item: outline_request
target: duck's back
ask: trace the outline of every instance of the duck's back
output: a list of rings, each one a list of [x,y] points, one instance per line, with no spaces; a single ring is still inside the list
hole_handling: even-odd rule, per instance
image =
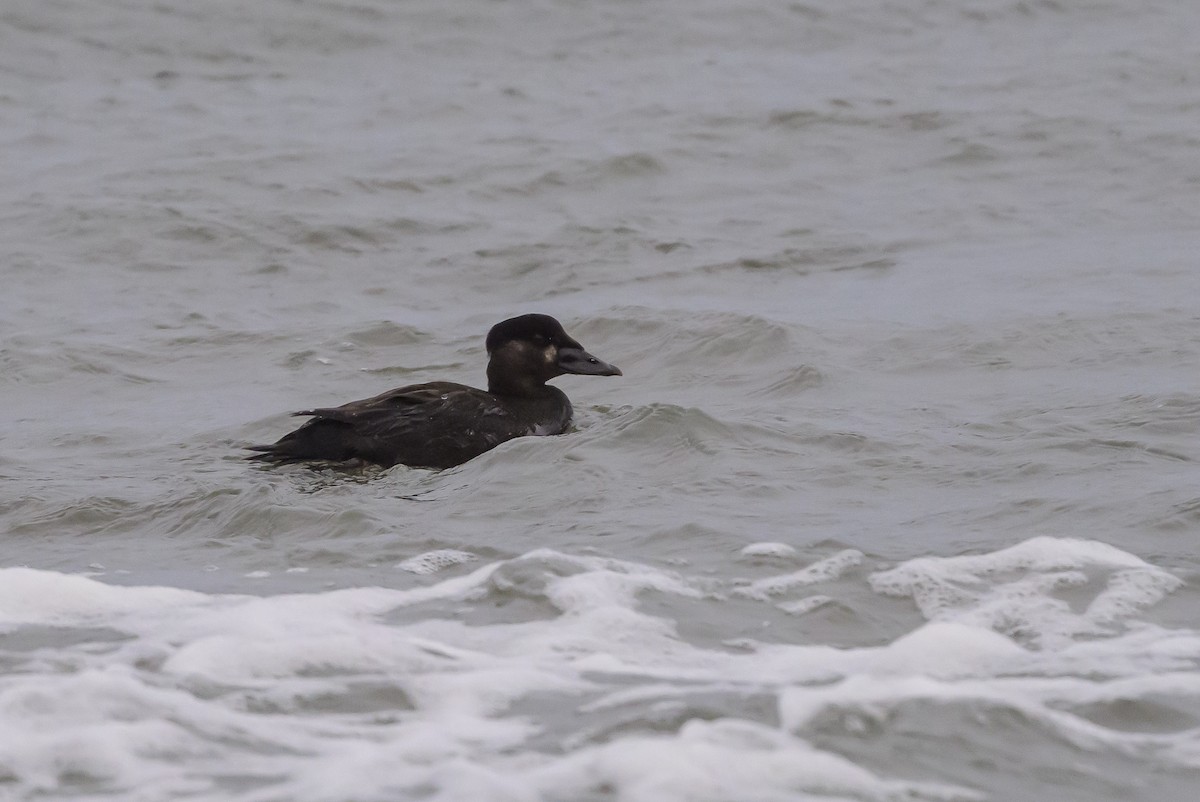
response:
[[[254,447],[259,453],[252,458],[279,463],[319,460],[342,462],[358,459],[387,466],[398,464],[439,469],[461,464],[507,440],[524,435],[562,433],[570,422],[571,408],[566,396],[556,388],[544,385],[536,396],[522,397],[501,396],[456,383],[436,382],[396,388],[380,395],[337,407],[314,409],[294,414],[314,418],[272,445]]]

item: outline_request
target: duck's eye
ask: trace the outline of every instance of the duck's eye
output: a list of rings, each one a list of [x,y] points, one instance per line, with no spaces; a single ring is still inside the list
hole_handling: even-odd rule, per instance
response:
[[[543,347],[550,344],[550,339],[544,335],[538,334],[534,335],[532,339],[534,343],[540,347]]]

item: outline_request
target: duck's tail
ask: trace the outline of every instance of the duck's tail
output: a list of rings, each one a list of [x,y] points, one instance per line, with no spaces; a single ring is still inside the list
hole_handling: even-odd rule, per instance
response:
[[[247,446],[246,450],[256,452],[245,456],[246,460],[264,462],[278,465],[309,461],[322,461],[339,462],[354,459],[356,455],[352,437],[348,437],[350,427],[341,422],[316,417],[272,444]],[[298,414],[313,414],[307,412]]]

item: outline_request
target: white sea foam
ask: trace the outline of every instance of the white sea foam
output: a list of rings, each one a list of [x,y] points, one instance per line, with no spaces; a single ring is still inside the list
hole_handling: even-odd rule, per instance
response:
[[[1103,634],[1181,585],[1180,579],[1112,546],[1094,541],[1038,537],[991,554],[981,555],[915,559],[893,569],[870,576],[872,589],[884,594],[911,597],[928,619],[970,622],[1001,631],[1039,646],[1061,646],[1077,636]],[[1068,601],[1055,595],[1056,591],[1081,586],[1097,575],[1102,575],[1106,583],[1083,612],[1076,612]]]
[[[786,559],[794,557],[797,553],[795,548],[787,544],[775,542],[761,542],[750,544],[742,548],[739,552],[741,556],[751,558],[763,558]]]
[[[396,567],[408,572],[421,575],[433,574],[451,567],[476,560],[477,556],[469,552],[453,549],[439,549],[420,554],[402,561]]]
[[[792,590],[836,579],[852,568],[861,564],[864,558],[862,552],[852,549],[846,549],[791,573],[757,580],[737,590],[737,594],[749,598],[764,600],[768,597],[782,594]]]
[[[794,615],[803,615],[813,611],[833,602],[833,599],[829,596],[819,594],[779,603],[777,606],[784,611]]]
[[[688,721],[672,739],[639,736],[581,749],[534,772],[541,798],[584,798],[603,788],[612,789],[617,798],[640,802],[680,799],[719,802],[732,799],[854,799],[975,800],[983,797],[966,790],[938,784],[885,781],[844,758],[815,749],[778,729],[740,721]]]
[[[56,574],[19,567],[3,569],[4,582],[0,582],[0,626],[37,624],[49,626],[83,626],[120,614],[155,608],[169,608],[177,605],[192,604],[205,598],[201,594],[170,588],[121,588],[100,583],[81,576]]]
[[[1114,548],[1084,541],[1041,538],[986,556],[913,560],[869,577],[876,589],[919,598],[931,620],[886,644],[854,648],[745,640],[737,651],[694,643],[678,635],[673,619],[647,611],[646,604],[723,604],[708,581],[625,561],[540,550],[426,586],[408,589],[363,588],[261,598],[106,585],[89,578],[16,568],[0,570],[0,612],[8,632],[36,639],[56,630],[76,632],[66,644],[7,651],[9,671],[0,678],[0,774],[19,795],[69,793],[85,786],[135,800],[187,795],[202,800],[322,802],[406,798],[531,800],[586,797],[604,792],[623,800],[819,799],[976,799],[977,792],[948,783],[890,779],[811,743],[808,734],[848,715],[886,729],[889,712],[914,704],[983,705],[1015,712],[1073,748],[1184,767],[1198,765],[1197,730],[1139,733],[1114,729],[1073,712],[1089,705],[1139,702],[1165,696],[1200,698],[1200,633],[1138,623],[1136,615],[1173,586],[1170,575]],[[399,614],[424,603],[486,601],[489,593],[536,593],[557,611],[552,617],[479,626],[435,616]],[[712,701],[730,697],[774,699],[782,729],[734,708],[715,718],[703,712]],[[1052,598],[1062,575],[1088,573],[1094,597],[1075,614]],[[843,577],[862,557],[844,552],[786,587],[806,587]],[[541,716],[578,717],[574,735],[546,750]],[[795,611],[838,600],[832,591],[792,601]],[[1056,649],[1030,648],[1049,634],[1060,644]]]

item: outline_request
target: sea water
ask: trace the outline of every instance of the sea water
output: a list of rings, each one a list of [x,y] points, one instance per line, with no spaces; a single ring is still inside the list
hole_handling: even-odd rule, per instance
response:
[[[625,2],[7,0],[0,9],[0,277],[0,786],[0,799],[245,802],[855,800],[1194,800],[1200,783],[1200,264],[1199,5],[1179,1]],[[576,405],[575,428],[563,437],[517,439],[451,471],[263,469],[241,460],[241,446],[274,440],[298,422],[286,414],[433,379],[483,384],[485,331],[498,320],[529,311],[551,314],[624,377],[557,379]]]

